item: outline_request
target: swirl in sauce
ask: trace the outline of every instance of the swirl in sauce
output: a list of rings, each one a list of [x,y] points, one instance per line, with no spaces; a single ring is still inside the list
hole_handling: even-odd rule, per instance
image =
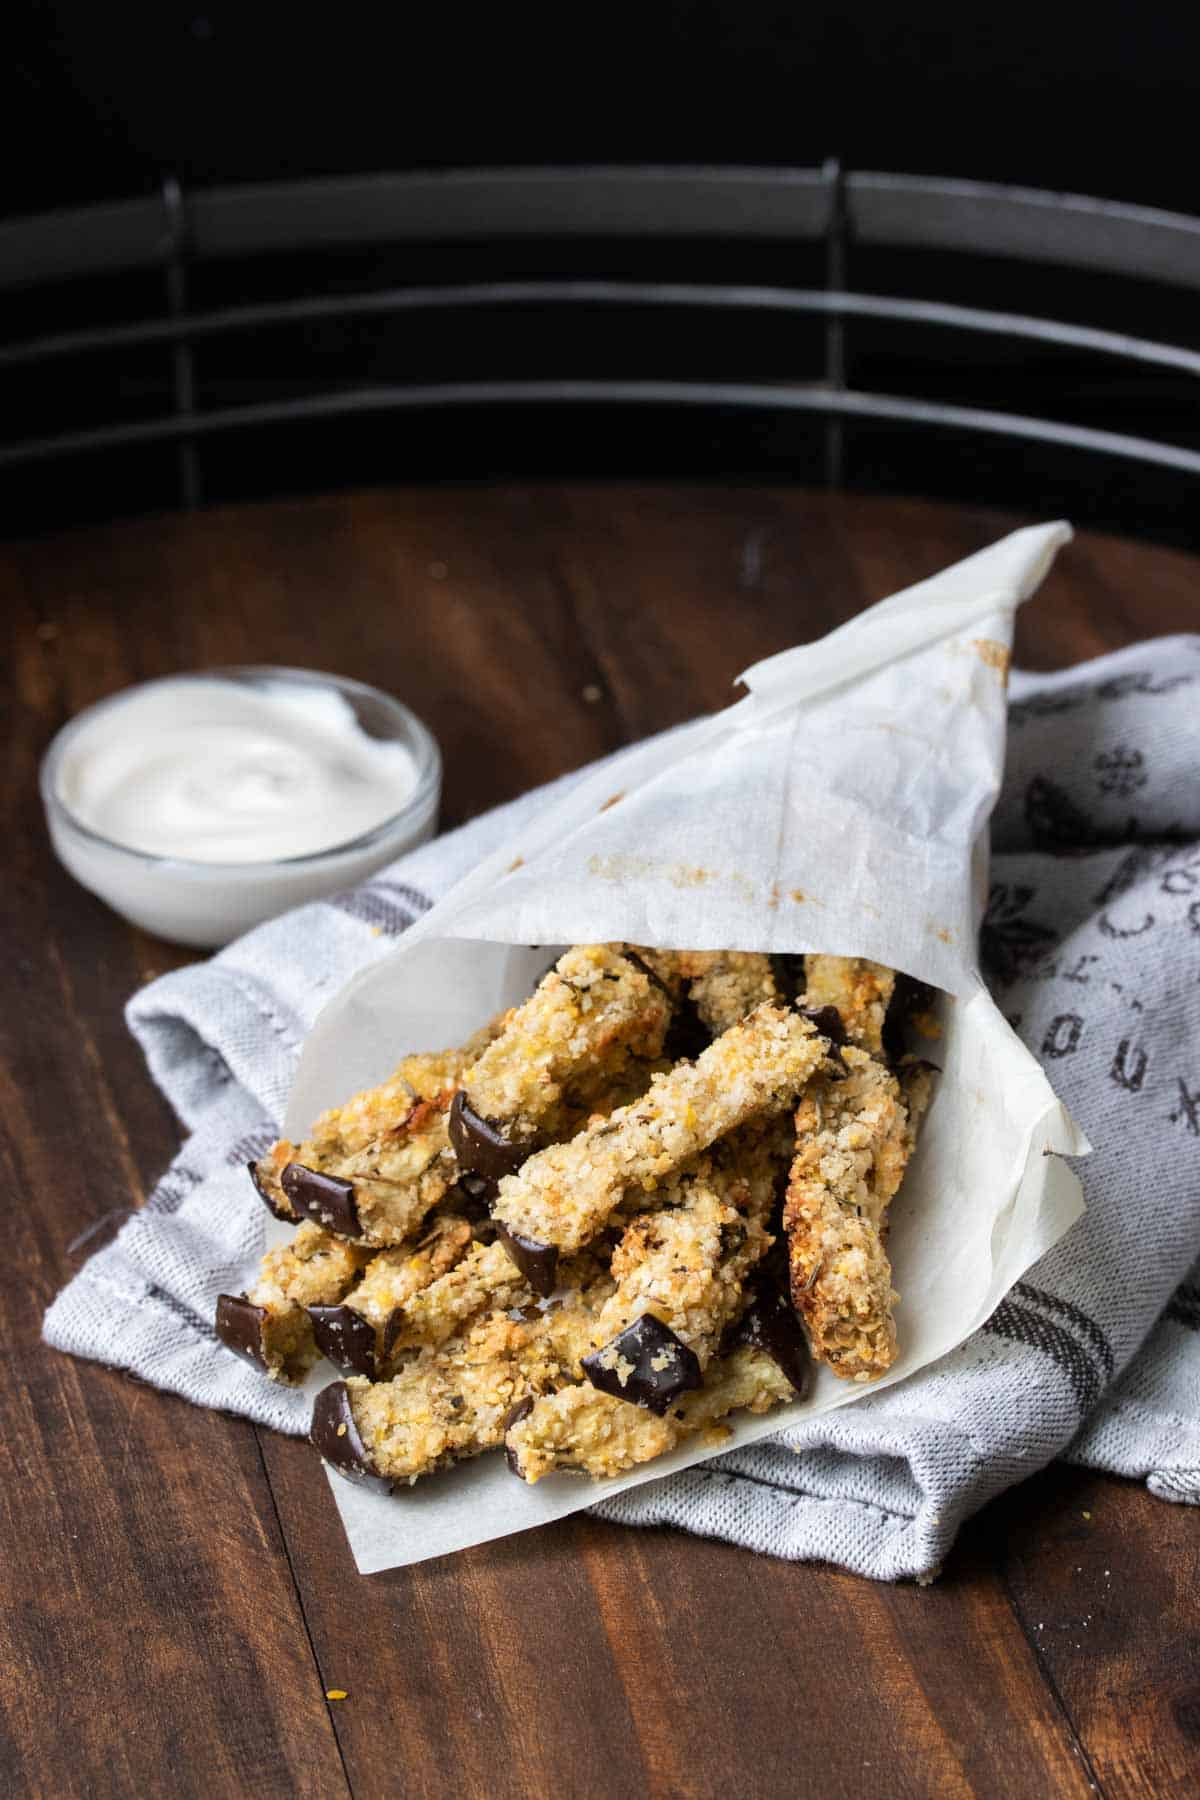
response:
[[[300,857],[346,844],[386,822],[404,807],[418,785],[417,766],[406,745],[367,737],[346,700],[334,689],[267,682],[252,686],[215,677],[162,682],[104,710],[72,743],[59,771],[59,797],[79,822],[112,842],[151,855],[207,863],[253,863]]]

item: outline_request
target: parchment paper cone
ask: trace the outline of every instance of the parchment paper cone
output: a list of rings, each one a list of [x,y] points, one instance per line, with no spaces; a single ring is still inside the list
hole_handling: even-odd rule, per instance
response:
[[[387,1074],[403,1053],[457,1041],[499,1007],[519,1001],[548,963],[548,947],[590,941],[866,955],[928,981],[950,994],[937,1096],[893,1216],[889,1247],[899,1292],[900,1359],[882,1384],[849,1385],[822,1371],[804,1411],[849,1404],[921,1368],[963,1341],[1083,1209],[1078,1180],[1057,1156],[1083,1154],[1089,1146],[983,988],[974,953],[986,878],[986,822],[1000,786],[1005,736],[1005,686],[1015,608],[1035,590],[1071,528],[1061,522],[1019,531],[954,567],[877,605],[823,639],[760,662],[740,677],[750,692],[723,712],[629,750],[592,772],[465,879],[408,932],[394,955],[360,974],[324,1011],[307,1042],[288,1109],[287,1134],[301,1138],[317,1112]],[[691,1447],[609,1483],[554,1476],[528,1489],[491,1455],[383,1499],[330,1477],[358,1565],[364,1572],[419,1560],[544,1522],[729,1448]],[[801,1407],[737,1423],[738,1443],[780,1431]]]

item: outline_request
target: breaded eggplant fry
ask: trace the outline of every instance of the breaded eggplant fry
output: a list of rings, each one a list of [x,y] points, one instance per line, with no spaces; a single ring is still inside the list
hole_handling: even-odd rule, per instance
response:
[[[687,951],[679,953],[679,967],[702,1022],[717,1036],[762,1004],[778,1000],[779,996],[769,957],[763,953],[728,951]]]
[[[522,1144],[557,1135],[567,1112],[631,1076],[631,1065],[659,1056],[671,1014],[670,997],[646,970],[624,953],[622,946],[592,945],[570,948],[542,980],[529,1000],[509,1014],[505,1026],[463,1078],[465,1097],[476,1114],[500,1127],[511,1144]]]
[[[895,1300],[885,1245],[888,1207],[901,1182],[914,1140],[908,1105],[895,1075],[860,1049],[848,1047],[843,1054],[849,1073],[840,1082],[823,1075],[811,1082],[796,1112],[796,1148],[784,1209],[793,1303],[808,1325],[814,1355],[844,1377],[866,1382],[888,1370],[896,1356]]]
[[[501,1243],[472,1244],[465,1255],[445,1274],[414,1293],[392,1320],[389,1334],[393,1351],[433,1348],[462,1333],[472,1320],[486,1313],[534,1308],[544,1312],[561,1303],[564,1292],[589,1287],[595,1295],[612,1291],[612,1277],[587,1250],[556,1267],[553,1298],[538,1295]]]
[[[665,1417],[629,1404],[586,1384],[563,1387],[536,1398],[530,1410],[509,1425],[504,1438],[510,1469],[531,1484],[557,1469],[607,1478],[658,1457],[685,1438],[711,1428],[736,1409],[760,1413],[794,1397],[794,1390],[776,1362],[762,1350],[745,1346],[712,1363],[704,1386],[681,1396]]]
[[[389,1381],[374,1383],[355,1377],[345,1384],[356,1431],[375,1475],[410,1484],[427,1473],[500,1444],[512,1408],[533,1395],[576,1378],[594,1317],[593,1298],[586,1285],[565,1296],[561,1306],[525,1318],[494,1310],[481,1317],[462,1334],[437,1347],[424,1349]],[[611,1284],[601,1275],[600,1293]]]
[[[461,1172],[450,1142],[448,1114],[460,1086],[471,1084],[464,1096],[483,1119],[496,1122],[519,1143],[577,1117],[583,1105],[619,1080],[635,1086],[640,1059],[658,1056],[670,1015],[670,1000],[643,970],[618,951],[602,945],[570,949],[524,1005],[502,1016],[463,1049],[407,1058],[387,1081],[323,1115],[304,1144],[277,1143],[257,1167],[256,1181],[268,1202],[281,1217],[308,1217],[355,1241],[382,1246],[403,1244],[419,1227],[427,1212],[446,1196]]]
[[[352,1288],[341,1306],[320,1308],[313,1316],[318,1346],[345,1372],[354,1372],[379,1380],[390,1372],[394,1342],[406,1307],[414,1297],[452,1269],[468,1253],[473,1241],[473,1222],[454,1212],[436,1213],[426,1220],[418,1239],[407,1244],[375,1252],[356,1286]]]
[[[868,1382],[896,1359],[887,1219],[931,1095],[932,1066],[907,1055],[895,1028],[906,989],[896,990],[885,1060],[884,1028],[897,977],[866,958],[598,944],[569,948],[528,998],[456,1050],[406,1058],[386,1081],[322,1115],[303,1144],[278,1143],[251,1171],[264,1200],[278,1216],[301,1221],[293,1245],[271,1253],[249,1295],[221,1298],[221,1339],[280,1380],[299,1380],[323,1351],[347,1377],[323,1390],[313,1411],[312,1443],[346,1478],[383,1490],[504,1443],[511,1469],[531,1483],[557,1469],[616,1476],[701,1433],[713,1444],[730,1435],[720,1422],[737,1409],[759,1413],[808,1390],[812,1354],[844,1377]],[[779,1207],[783,1185],[791,1303],[780,1290]]]
[[[438,1346],[461,1332],[469,1321],[482,1311],[504,1310],[531,1304],[534,1297],[527,1281],[500,1243],[471,1245],[464,1256],[442,1276],[410,1295],[392,1326],[392,1345],[395,1350]]]
[[[403,1243],[417,1228],[428,1211],[447,1195],[458,1174],[447,1136],[447,1113],[467,1061],[462,1050],[406,1058],[383,1085],[358,1093],[343,1105],[323,1114],[304,1143],[277,1142],[257,1166],[256,1183],[279,1217],[312,1217],[334,1232],[358,1242],[382,1246]]]
[[[814,1009],[827,1005],[834,1005],[841,1016],[849,1040],[876,1056],[880,1054],[884,1021],[895,984],[895,971],[866,959],[809,954],[805,957],[806,977],[804,1005]]]
[[[353,1285],[371,1253],[327,1233],[314,1223],[304,1222],[289,1243],[266,1253],[258,1278],[245,1296],[219,1296],[216,1329],[222,1342],[280,1382],[298,1383],[319,1358],[307,1306],[338,1304]]]
[[[633,953],[656,973],[676,1000],[686,991],[701,1021],[712,1035],[718,1035],[763,1003],[781,999],[769,956],[763,953],[731,951],[663,950],[636,946]]]
[[[791,1137],[786,1118],[771,1121],[765,1129],[753,1123],[726,1137],[662,1193],[662,1206],[634,1217],[613,1253],[610,1267],[617,1286],[597,1317],[593,1342],[604,1347],[641,1316],[652,1313],[706,1368],[725,1330],[744,1305],[743,1281],[775,1241],[768,1228],[779,1174],[784,1170]]]
[[[783,1105],[800,1090],[828,1053],[829,1043],[806,1018],[778,1007],[764,1006],[719,1037],[696,1059],[654,1079],[645,1096],[562,1144],[554,1144],[530,1157],[517,1173],[502,1179],[492,1215],[511,1235],[569,1252],[579,1249],[601,1230],[627,1190],[654,1191],[689,1159],[758,1112]]]

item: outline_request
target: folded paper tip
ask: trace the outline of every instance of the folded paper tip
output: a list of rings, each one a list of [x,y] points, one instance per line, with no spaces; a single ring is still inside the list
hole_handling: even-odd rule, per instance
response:
[[[988,618],[998,621],[996,634],[1010,639],[1014,609],[1035,594],[1058,552],[1073,536],[1072,526],[1063,519],[1017,529],[961,561],[873,605],[818,641],[783,651],[748,668],[738,678],[750,691],[743,717],[747,725],[755,724],[780,708],[817,699],[945,640],[960,636]]]
[[[1047,574],[1059,550],[1074,539],[1074,529],[1068,520],[1060,519],[1018,530],[992,548],[999,551],[1008,545],[1021,553],[1015,560],[1014,596],[1016,604],[1021,604],[1035,593]]]

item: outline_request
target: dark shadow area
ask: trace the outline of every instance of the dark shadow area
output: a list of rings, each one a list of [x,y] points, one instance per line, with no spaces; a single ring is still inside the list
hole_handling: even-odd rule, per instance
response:
[[[690,3],[606,11],[602,29],[538,6],[504,17],[480,9],[325,16],[253,5],[133,5],[115,22],[77,0],[10,8],[0,209],[11,218],[68,206],[159,195],[170,177],[185,190],[360,171],[649,162],[817,167],[832,154],[848,166],[1018,183],[1200,213],[1191,130],[1200,16],[1180,9],[1099,6],[1083,32],[1073,11],[1019,6],[1000,22],[939,4],[900,19],[887,10]],[[314,416],[204,435],[186,457],[171,439],[38,460],[3,469],[0,531],[9,536],[172,507],[374,483],[533,478],[796,480],[1009,505],[1192,547],[1195,476],[1129,459],[965,431],[853,419],[832,432],[821,412],[782,407],[579,405],[337,408],[363,391],[484,382],[649,382],[796,386],[828,379],[826,323],[810,311],[542,304],[337,312],[340,301],[423,284],[575,279],[822,289],[831,273],[822,242],[723,237],[538,237],[386,243],[192,261],[182,275],[190,314],[324,297],[325,315],[198,339],[188,369],[168,342],[0,364],[1,446],[172,418],[186,383],[198,414],[318,404]],[[1010,413],[1200,450],[1195,374],[1080,349],[870,317],[845,325],[845,383],[865,393]],[[841,284],[852,291],[1018,313],[1200,349],[1194,288],[1037,262],[857,244],[850,238]],[[168,316],[168,273],[145,269],[6,288],[1,349],[49,335]]]
[[[1083,11],[1017,0],[1002,11],[939,0],[899,9],[874,0],[850,8],[831,0],[663,0],[653,6],[616,3],[590,13],[535,2],[513,10],[478,6],[287,8],[251,0],[132,0],[117,12],[80,0],[14,0],[7,10],[3,119],[14,145],[0,175],[0,212],[12,213],[152,191],[168,171],[188,185],[281,179],[338,171],[542,163],[621,162],[811,165],[837,154],[850,166],[938,173],[1094,193],[1149,204],[1196,211],[1195,71],[1200,61],[1200,15],[1193,7],[1100,0]]]

